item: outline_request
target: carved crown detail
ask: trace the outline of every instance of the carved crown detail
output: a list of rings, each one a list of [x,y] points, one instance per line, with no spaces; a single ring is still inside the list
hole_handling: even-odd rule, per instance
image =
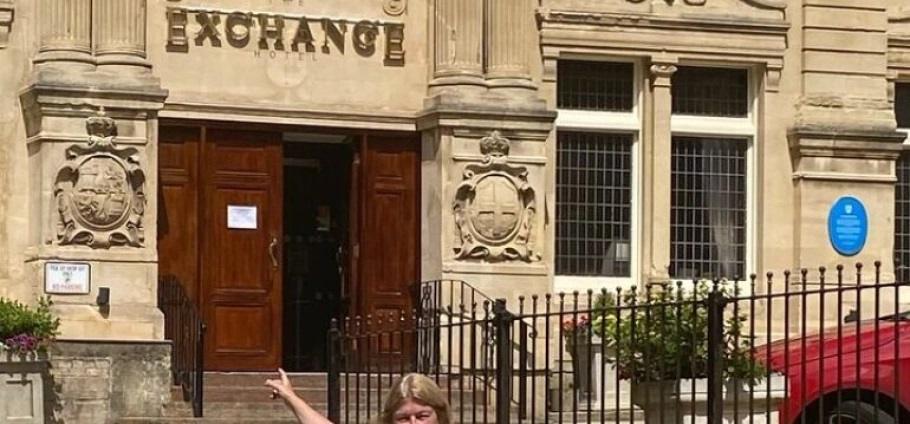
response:
[[[480,144],[480,150],[482,154],[486,156],[497,157],[508,156],[510,147],[510,143],[508,139],[502,137],[499,131],[493,131],[490,135],[481,139]]]

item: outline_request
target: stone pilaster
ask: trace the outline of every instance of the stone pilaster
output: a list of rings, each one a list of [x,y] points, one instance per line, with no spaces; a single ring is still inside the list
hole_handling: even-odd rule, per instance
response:
[[[39,53],[33,61],[37,64],[48,63],[90,65],[94,63],[91,46],[92,10],[91,0],[38,0],[38,16],[40,31]]]
[[[488,8],[487,19],[487,67],[486,78],[491,89],[509,88],[534,89],[530,74],[530,56],[534,34],[533,28],[534,8],[531,0],[490,0],[487,4]]]
[[[677,68],[673,63],[655,63],[650,67],[651,79],[650,125],[644,138],[643,153],[644,165],[652,180],[644,182],[645,205],[645,222],[650,223],[643,228],[646,242],[643,261],[645,268],[642,276],[649,281],[669,281],[670,247],[671,171],[671,149],[672,141],[671,120],[672,106],[671,79]]]
[[[803,6],[802,90],[795,121],[787,133],[794,162],[794,186],[796,194],[795,244],[798,248],[794,260],[796,266],[826,266],[832,270],[837,263],[865,262],[868,266],[878,259],[883,262],[882,275],[884,282],[893,276],[891,257],[893,251],[894,165],[903,136],[896,132],[896,123],[888,95],[888,70],[884,47],[876,36],[887,31],[887,0],[807,0]],[[833,248],[828,236],[827,219],[832,206],[837,199],[847,195],[856,197],[864,204],[869,218],[867,239],[864,248],[852,257],[843,256]]]
[[[29,152],[29,247],[26,253],[26,278],[33,287],[44,288],[46,265],[50,262],[76,262],[90,265],[90,285],[87,290],[55,295],[55,311],[61,319],[61,337],[70,339],[159,340],[163,338],[163,318],[157,307],[157,145],[157,114],[167,96],[145,59],[146,0],[39,0],[38,18],[41,24],[41,41],[34,74],[20,96]],[[101,288],[109,288],[110,302],[102,308],[96,299]],[[104,174],[104,178],[93,179],[89,176]]]
[[[481,291],[495,298],[508,298],[511,304],[517,304],[517,293],[544,293],[550,289],[550,266],[547,252],[551,243],[547,239],[546,196],[553,188],[548,186],[547,171],[552,164],[546,155],[548,141],[556,114],[538,102],[527,102],[521,110],[514,102],[511,110],[502,107],[503,99],[491,98],[468,102],[442,97],[428,100],[431,105],[418,119],[418,129],[423,133],[424,159],[422,163],[422,181],[432,183],[422,184],[423,210],[427,213],[422,221],[422,279],[464,279]],[[493,220],[477,219],[479,215],[493,216]]]
[[[138,67],[138,70],[146,70],[151,67],[146,58],[145,34],[146,30],[146,0],[94,0],[93,9],[95,26],[94,31],[94,51],[99,67],[115,66],[119,69]]]
[[[27,87],[20,96],[26,128],[30,182],[28,212],[30,217],[29,246],[26,251],[26,280],[44,293],[46,264],[50,262],[72,262],[89,264],[90,268],[88,293],[54,294],[54,311],[61,319],[61,338],[71,339],[140,340],[159,340],[163,338],[163,317],[157,307],[157,195],[157,113],[162,107],[167,91],[136,91],[125,85],[120,92],[91,86],[66,86],[46,85],[39,82]],[[96,300],[102,286],[110,289],[110,305],[102,309]],[[105,178],[93,179],[91,175],[104,173]],[[91,90],[99,91],[98,97],[86,94]]]
[[[433,79],[430,84],[431,88],[449,86],[484,86],[482,54],[484,11],[483,0],[436,0],[433,38],[434,50],[434,68]]]

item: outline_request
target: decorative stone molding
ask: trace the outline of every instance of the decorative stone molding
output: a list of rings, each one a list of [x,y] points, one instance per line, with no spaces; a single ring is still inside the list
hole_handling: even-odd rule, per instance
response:
[[[391,16],[400,16],[406,11],[407,7],[407,0],[384,0],[383,5],[383,9],[385,13]]]
[[[0,49],[6,48],[8,44],[10,34],[12,31],[12,25],[15,18],[15,10],[13,0],[0,0]]]
[[[778,65],[772,66],[768,65],[766,69],[765,84],[765,90],[769,92],[779,92],[780,87],[780,83],[782,75],[782,65]]]
[[[108,248],[112,246],[142,247],[144,243],[144,229],[142,225],[146,201],[144,190],[145,176],[139,161],[139,151],[135,148],[118,148],[115,143],[117,132],[116,122],[112,118],[105,116],[102,108],[97,115],[87,119],[86,128],[89,135],[87,146],[75,145],[66,150],[67,160],[57,173],[54,192],[59,218],[57,226],[57,242],[61,245],[83,245],[95,248]]]
[[[536,210],[535,192],[528,181],[526,168],[511,165],[508,158],[510,141],[494,131],[480,140],[480,151],[484,156],[482,163],[466,165],[463,174],[463,181],[457,186],[453,208],[456,227],[456,246],[454,251],[458,260],[477,259],[493,262],[520,260],[531,262],[540,260],[540,255],[533,249],[532,226]]]
[[[741,0],[742,2],[756,7],[774,9],[780,9],[782,10],[786,8],[786,0]],[[696,6],[702,6],[706,4],[708,0],[683,0],[684,4]],[[646,0],[625,0],[630,3],[641,3]],[[674,5],[674,0],[665,0],[668,5]]]
[[[674,64],[662,63],[656,63],[650,67],[652,86],[670,87],[672,75],[679,69]]]

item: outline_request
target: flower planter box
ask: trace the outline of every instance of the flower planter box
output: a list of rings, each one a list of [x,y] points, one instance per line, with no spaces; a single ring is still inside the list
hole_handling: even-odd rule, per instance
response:
[[[707,381],[703,379],[681,380],[677,392],[677,381],[666,381],[638,383],[634,384],[631,391],[632,403],[644,411],[646,424],[664,424],[707,423]],[[754,386],[735,381],[725,384],[723,395],[724,414],[722,422],[726,424],[777,424],[778,407],[785,395],[784,378],[775,376]]]
[[[566,341],[563,345],[565,356],[561,367],[557,365],[553,369],[561,369],[564,374],[554,373],[551,377],[548,404],[551,412],[570,411],[577,404],[578,410],[612,411],[616,409],[628,409],[631,405],[629,399],[630,385],[628,381],[619,379],[617,368],[604,358],[615,358],[615,350],[604,346],[601,338],[593,334],[590,347],[586,342],[577,346],[577,357],[573,352],[573,346]]]
[[[0,422],[13,424],[38,423],[44,423],[44,377],[47,373],[48,366],[46,355],[34,353],[22,354],[0,347]]]

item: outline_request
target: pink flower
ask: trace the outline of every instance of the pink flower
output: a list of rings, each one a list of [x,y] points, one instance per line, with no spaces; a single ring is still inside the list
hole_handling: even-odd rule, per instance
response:
[[[571,317],[567,319],[562,322],[562,327],[565,332],[574,332],[583,330],[587,328],[590,324],[590,320],[586,314],[580,314],[576,317]]]

